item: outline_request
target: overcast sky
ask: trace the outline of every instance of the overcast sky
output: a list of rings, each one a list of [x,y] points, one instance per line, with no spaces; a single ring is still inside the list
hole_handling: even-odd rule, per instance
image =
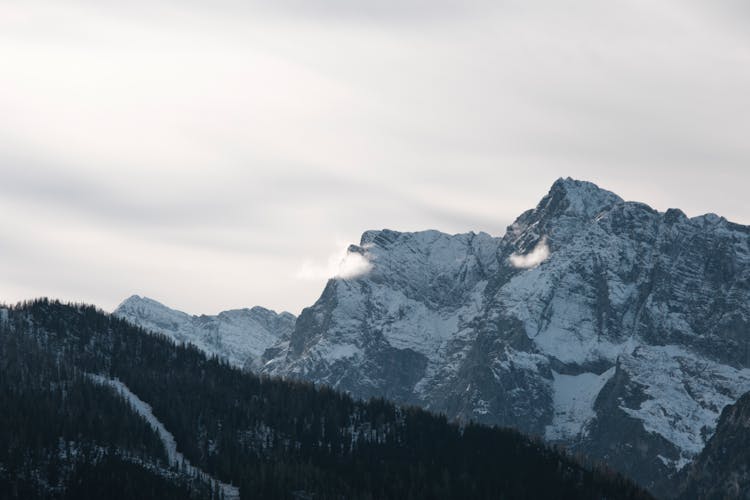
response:
[[[660,210],[678,206],[691,216],[711,211],[750,225],[750,3],[745,0],[509,1],[379,0],[172,1],[168,0],[0,1],[0,302],[10,302],[42,295],[94,303],[109,311],[131,293],[146,295],[192,313],[215,313],[223,309],[259,305],[296,312],[315,301],[345,247],[367,229],[483,231],[499,236],[518,214],[535,205],[560,175],[584,179]]]

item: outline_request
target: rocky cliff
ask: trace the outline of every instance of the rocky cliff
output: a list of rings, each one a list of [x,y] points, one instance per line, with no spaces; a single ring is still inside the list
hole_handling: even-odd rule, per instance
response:
[[[713,499],[750,499],[750,393],[747,393],[736,403],[723,409],[715,434],[693,464],[687,468],[684,485],[681,492],[681,499],[688,500],[698,498]]]

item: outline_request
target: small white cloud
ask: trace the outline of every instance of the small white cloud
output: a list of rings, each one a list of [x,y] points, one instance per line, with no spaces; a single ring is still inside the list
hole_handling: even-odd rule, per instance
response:
[[[316,263],[309,261],[304,262],[297,273],[296,277],[303,280],[318,280],[336,277],[344,279],[352,279],[366,274],[372,269],[373,265],[366,256],[358,253],[345,251],[343,257],[341,252],[337,252],[329,257],[325,264]]]
[[[550,254],[550,250],[545,237],[544,236],[531,252],[525,255],[513,254],[509,257],[510,262],[514,267],[519,268],[526,269],[535,267],[548,258]]]
[[[336,276],[345,279],[349,279],[358,277],[368,273],[372,269],[373,265],[364,255],[353,252],[348,252],[344,259],[340,263],[338,272]]]

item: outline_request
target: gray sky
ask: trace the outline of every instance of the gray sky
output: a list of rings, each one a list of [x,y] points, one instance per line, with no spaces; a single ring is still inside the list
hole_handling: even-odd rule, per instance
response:
[[[743,0],[509,1],[382,0],[182,1],[0,1],[0,301],[9,302],[42,295],[91,302],[109,310],[131,293],[143,294],[193,313],[215,313],[222,309],[259,305],[296,312],[316,299],[345,247],[367,229],[485,231],[499,236],[518,214],[535,205],[558,176],[574,176],[659,208],[680,207],[691,216],[711,211],[750,225],[750,30],[750,3]]]

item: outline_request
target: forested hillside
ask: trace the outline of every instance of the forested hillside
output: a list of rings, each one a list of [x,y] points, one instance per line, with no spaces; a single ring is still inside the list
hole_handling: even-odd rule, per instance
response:
[[[243,498],[650,498],[647,494],[622,477],[601,468],[593,469],[516,432],[467,423],[460,425],[415,408],[400,408],[381,399],[362,402],[326,388],[254,376],[207,357],[194,347],[177,345],[164,337],[153,335],[87,305],[69,305],[43,299],[0,311],[0,498],[210,498],[224,495],[215,484],[190,479],[187,467],[171,467],[158,435],[112,388],[92,382],[92,374],[119,381],[146,403],[176,441],[178,449],[191,464],[221,481],[238,485]]]

